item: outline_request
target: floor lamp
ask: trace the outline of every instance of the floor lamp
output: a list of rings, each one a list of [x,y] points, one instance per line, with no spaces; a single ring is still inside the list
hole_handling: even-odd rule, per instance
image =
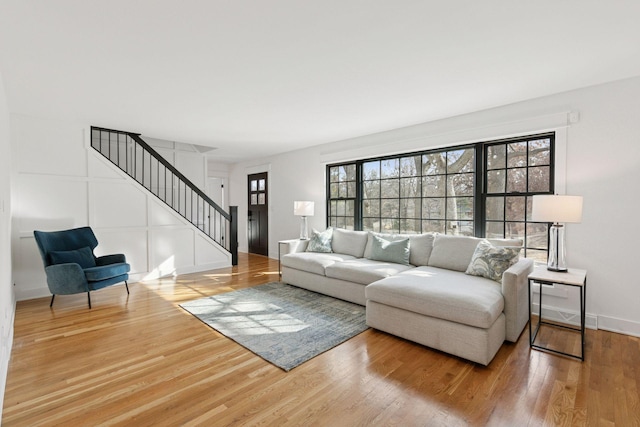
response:
[[[294,201],[294,216],[301,216],[300,236],[300,240],[307,240],[308,236],[307,217],[314,215],[314,201]]]
[[[579,196],[555,195],[534,195],[532,203],[532,213],[531,217],[532,221],[543,222],[551,222],[552,224],[549,230],[549,251],[548,256],[547,269],[551,271],[562,272],[566,272],[568,269],[566,262],[565,238],[564,223],[581,223],[583,198]]]

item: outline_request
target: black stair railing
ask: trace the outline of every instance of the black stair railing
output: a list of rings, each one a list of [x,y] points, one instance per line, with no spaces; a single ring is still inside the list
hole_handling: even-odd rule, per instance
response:
[[[237,265],[237,206],[231,206],[229,214],[225,211],[142,139],[139,134],[96,127],[91,127],[91,146],[136,181],[208,236],[232,255],[232,265]]]

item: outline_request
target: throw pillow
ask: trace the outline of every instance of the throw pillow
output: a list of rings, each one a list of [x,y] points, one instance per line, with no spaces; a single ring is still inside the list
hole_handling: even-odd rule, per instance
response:
[[[306,251],[311,252],[332,253],[331,239],[332,241],[333,228],[328,228],[326,231],[320,232],[314,229],[312,231],[312,235],[307,246]]]
[[[501,282],[503,273],[510,267],[515,264],[518,260],[521,247],[494,246],[488,240],[482,240],[477,246],[470,263],[466,271],[466,274],[485,277],[495,281]]]
[[[397,263],[398,264],[409,265],[410,247],[409,239],[407,238],[401,240],[389,241],[375,235],[372,235],[371,255],[370,255],[369,259],[373,260]]]
[[[79,264],[82,269],[90,268],[96,266],[94,255],[90,247],[84,247],[76,250],[62,251],[52,251],[48,253],[52,264],[74,263]]]

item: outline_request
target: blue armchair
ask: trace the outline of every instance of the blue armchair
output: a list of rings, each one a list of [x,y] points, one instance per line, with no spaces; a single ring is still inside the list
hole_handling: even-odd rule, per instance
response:
[[[95,257],[93,251],[99,243],[90,227],[83,227],[68,230],[48,232],[34,230],[34,234],[44,265],[48,286],[52,294],[51,307],[57,294],[66,295],[87,292],[89,308],[91,308],[91,301],[90,292],[124,281],[128,295],[129,293],[127,281],[129,276],[130,266],[126,261],[124,254],[118,254]]]

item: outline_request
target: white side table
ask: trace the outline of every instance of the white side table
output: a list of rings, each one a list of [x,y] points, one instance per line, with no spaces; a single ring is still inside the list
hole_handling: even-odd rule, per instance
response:
[[[547,270],[546,266],[536,266],[533,271],[528,277],[529,305],[529,329],[530,347],[555,353],[578,359],[584,361],[585,333],[586,281],[587,270],[574,269],[570,269],[566,272],[556,272]],[[556,323],[545,322],[542,317],[542,304],[541,304],[543,289],[543,285],[555,285],[553,284],[568,286],[578,287],[580,292],[580,328],[573,327]],[[577,355],[556,350],[535,344],[536,337],[542,324],[553,326],[580,332],[581,336],[581,354]],[[538,307],[538,322],[534,331],[531,319],[532,307],[532,283],[540,283]]]

